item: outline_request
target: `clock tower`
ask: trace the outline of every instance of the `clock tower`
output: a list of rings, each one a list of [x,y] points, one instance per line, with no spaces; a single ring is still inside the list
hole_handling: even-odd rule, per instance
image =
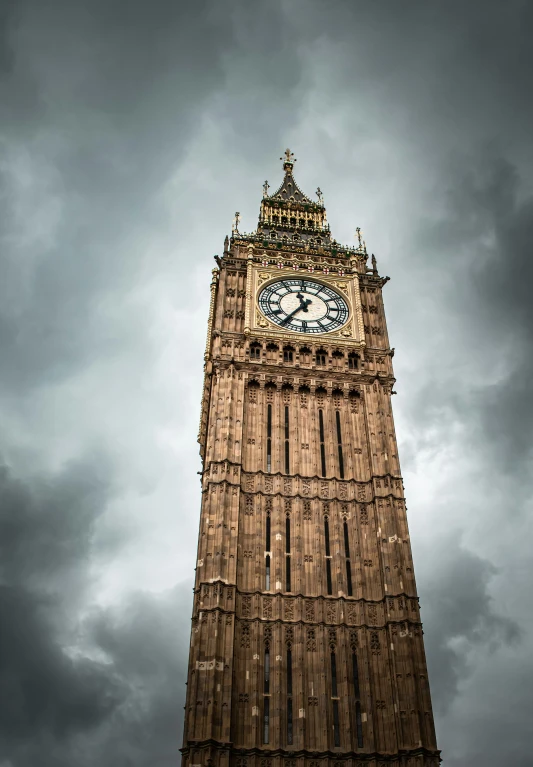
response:
[[[315,201],[301,192],[293,176],[294,158],[288,149],[283,159],[284,179],[275,194],[264,184],[258,226],[254,233],[241,233],[238,213],[212,278],[199,443],[203,462],[201,507],[184,730],[183,767],[436,767],[441,760],[436,744],[420,616],[391,403],[394,375],[381,292],[388,278],[379,276],[375,256],[370,261],[359,228],[355,247],[342,246],[332,239],[320,188]]]

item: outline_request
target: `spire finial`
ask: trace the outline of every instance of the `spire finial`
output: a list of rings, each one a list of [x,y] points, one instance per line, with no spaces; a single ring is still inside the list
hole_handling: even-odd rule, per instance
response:
[[[264,197],[268,196],[268,190],[270,185],[269,184],[267,180],[266,179],[263,185],[263,195]]]
[[[362,228],[358,227],[356,229],[356,236],[358,239],[359,247],[361,247],[362,241],[362,234],[361,229]]]
[[[240,213],[241,212],[236,212],[235,215],[232,228],[232,233],[239,233],[238,230],[238,226],[241,218]]]
[[[283,162],[283,169],[290,172],[296,160],[293,153],[287,148],[284,153],[285,156],[280,158]]]
[[[316,191],[316,192],[320,206],[321,205],[323,204],[323,194],[319,186]]]

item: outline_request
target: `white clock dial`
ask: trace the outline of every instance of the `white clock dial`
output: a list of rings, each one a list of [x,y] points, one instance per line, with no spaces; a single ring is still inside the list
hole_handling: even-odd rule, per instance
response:
[[[270,284],[262,290],[259,296],[259,306],[264,315],[279,326],[295,332],[310,333],[314,334],[330,332],[344,325],[348,318],[349,312],[347,304],[342,296],[330,288],[317,282],[303,278],[287,278]]]

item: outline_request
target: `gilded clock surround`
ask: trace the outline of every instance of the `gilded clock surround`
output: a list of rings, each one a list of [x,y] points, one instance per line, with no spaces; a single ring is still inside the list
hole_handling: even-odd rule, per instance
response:
[[[314,202],[300,190],[293,176],[294,157],[287,149],[282,184],[272,196],[265,181],[257,231],[241,234],[239,213],[213,272],[205,354],[205,373],[199,435],[202,495],[182,758],[182,767],[438,767],[441,757],[436,745],[419,609],[391,401],[395,381],[382,297],[387,278],[379,275],[375,256],[369,256],[359,227],[355,247],[342,246],[332,238],[320,189]],[[303,276],[331,287],[344,297],[350,312],[347,324],[335,331],[311,336],[281,328],[262,316],[257,301],[260,290],[272,281]],[[293,580],[285,580],[288,559]]]
[[[316,269],[314,265],[296,269],[292,266],[267,266],[251,264],[247,272],[247,295],[253,296],[253,300],[247,303],[244,334],[248,335],[252,332],[285,340],[297,337],[301,339],[304,334],[293,331],[281,329],[278,325],[268,320],[259,309],[258,302],[259,295],[264,287],[284,278],[304,277],[325,285],[342,295],[348,306],[349,314],[347,322],[341,328],[322,334],[317,334],[316,338],[326,338],[337,341],[342,345],[351,345],[356,344],[363,349],[365,345],[358,274],[341,275]],[[267,260],[267,254],[262,252],[263,262]]]

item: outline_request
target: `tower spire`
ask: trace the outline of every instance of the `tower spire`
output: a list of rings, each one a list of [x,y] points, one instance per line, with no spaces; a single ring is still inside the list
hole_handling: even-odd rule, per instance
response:
[[[292,153],[288,147],[284,153],[284,157],[279,157],[283,162],[283,168],[286,172],[291,173],[296,159],[293,152]]]

